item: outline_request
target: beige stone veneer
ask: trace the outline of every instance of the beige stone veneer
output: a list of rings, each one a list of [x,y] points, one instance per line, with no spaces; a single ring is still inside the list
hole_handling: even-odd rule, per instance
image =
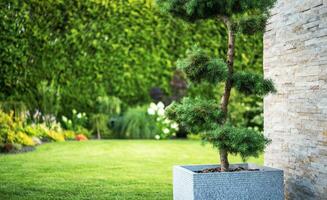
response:
[[[265,77],[273,79],[276,85],[278,92],[265,98],[264,109],[264,124],[266,136],[272,139],[272,143],[267,149],[265,155],[265,165],[277,168],[283,169],[285,173],[285,190],[287,199],[298,199],[302,200],[319,199],[327,200],[327,0],[279,0],[271,12],[272,15],[268,23],[264,37],[264,67]]]

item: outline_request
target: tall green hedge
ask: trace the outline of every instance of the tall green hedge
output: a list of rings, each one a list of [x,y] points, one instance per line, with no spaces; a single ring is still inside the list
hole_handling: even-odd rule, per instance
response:
[[[54,82],[60,87],[62,113],[69,112],[73,108],[82,111],[91,112],[94,108],[94,102],[100,92],[104,90],[108,95],[117,96],[127,105],[139,104],[150,101],[149,94],[150,87],[159,86],[169,93],[169,82],[175,66],[175,61],[187,51],[195,43],[204,48],[212,50],[211,55],[225,55],[226,36],[223,25],[213,21],[191,25],[160,13],[154,4],[147,0],[49,0],[45,1],[33,0],[1,0],[0,5],[0,92],[2,97],[25,101],[31,109],[38,107],[39,101],[36,87],[42,81]],[[261,71],[262,53],[262,44],[261,37],[255,36],[249,37],[241,36],[237,48],[241,48],[245,54],[236,54],[236,67],[252,66],[250,70]],[[193,90],[201,94],[201,89]]]

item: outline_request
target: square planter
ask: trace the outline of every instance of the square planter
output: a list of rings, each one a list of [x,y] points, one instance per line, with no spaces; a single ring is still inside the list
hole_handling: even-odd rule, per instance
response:
[[[284,200],[284,186],[283,171],[274,168],[258,166],[254,164],[234,164],[230,165],[230,168],[242,167],[246,169],[260,169],[257,171],[248,171],[226,172],[204,173],[196,173],[195,171],[211,168],[219,167],[219,165],[199,165],[175,166],[173,170],[173,194],[174,200]]]

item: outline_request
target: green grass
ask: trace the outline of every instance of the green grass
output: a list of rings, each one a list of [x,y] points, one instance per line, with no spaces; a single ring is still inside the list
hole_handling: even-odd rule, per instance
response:
[[[17,199],[21,200],[32,199],[74,199],[78,200],[87,199],[97,200],[106,199],[121,199],[142,200],[147,199],[151,200],[160,199],[172,199],[172,166],[180,164],[201,164],[216,163],[218,157],[216,152],[210,145],[202,146],[200,141],[188,141],[178,140],[174,141],[170,140],[166,141],[124,140],[109,140],[106,141],[70,142],[45,144],[38,147],[36,151],[27,153],[12,155],[0,155],[0,200],[6,200]],[[241,162],[241,158],[229,156],[232,163]],[[263,159],[261,157],[257,159],[251,159],[248,161],[261,164]]]

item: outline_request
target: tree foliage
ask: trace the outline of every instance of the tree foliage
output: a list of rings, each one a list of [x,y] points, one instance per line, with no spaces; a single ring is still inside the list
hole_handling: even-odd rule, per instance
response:
[[[276,92],[276,90],[272,81],[273,80],[268,79],[264,79],[262,75],[255,74],[255,73],[242,72],[238,72],[233,75],[233,82],[234,86],[238,91],[243,93],[247,95],[266,95],[271,92]]]
[[[90,113],[95,112],[97,98],[103,94],[98,88],[104,88],[108,96],[117,96],[127,105],[140,104],[149,101],[149,89],[155,86],[161,88],[169,94],[169,82],[175,67],[175,61],[185,48],[191,48],[195,42],[202,46],[211,48],[210,55],[224,55],[226,36],[223,25],[212,20],[202,23],[188,24],[161,13],[147,1],[107,1],[55,0],[43,1],[35,0],[25,1],[5,0],[0,2],[1,7],[0,14],[0,100],[8,100],[23,101],[29,108],[33,110],[43,104],[38,88],[40,82],[47,82],[48,86],[53,84],[60,89],[60,114],[69,116],[72,109]],[[244,53],[235,55],[240,59],[246,60],[253,66],[253,70],[260,70],[261,62],[260,58],[262,43],[259,37],[242,37],[238,39],[242,42],[237,48],[242,49]],[[246,64],[240,62],[236,63],[238,68],[243,68]],[[259,46],[251,46],[253,42]],[[259,60],[253,59],[259,56]]]
[[[166,110],[167,117],[174,120],[178,123],[186,128],[193,133],[197,133],[212,129],[215,124],[220,123],[224,117],[223,113],[219,111],[219,104],[212,100],[210,101],[204,99],[198,98],[189,98],[187,97],[182,99],[180,103],[175,102],[170,105]]]
[[[222,81],[226,79],[227,73],[227,67],[225,62],[221,59],[210,59],[210,57],[202,50],[196,47],[189,51],[187,53],[187,57],[184,59],[179,60],[179,62],[177,62],[177,67],[185,72],[188,77],[192,82],[199,83],[203,81],[206,81],[210,83],[217,83]]]
[[[219,108],[209,107],[207,105],[215,105],[210,101],[202,101],[200,105],[188,98],[183,100],[180,104],[174,105],[167,112],[172,119],[184,123],[200,132],[205,132],[204,136],[204,140],[211,142],[214,146],[218,148],[220,153],[221,171],[229,171],[228,153],[239,154],[244,158],[251,156],[257,156],[259,152],[262,152],[268,141],[263,135],[253,130],[231,126],[228,120],[228,107],[233,86],[246,95],[256,94],[265,95],[271,92],[276,92],[271,80],[265,80],[262,76],[244,71],[238,72],[234,72],[235,49],[235,37],[237,31],[249,35],[263,31],[268,14],[267,12],[274,4],[276,0],[269,0],[265,1],[259,0],[157,0],[158,4],[162,10],[182,19],[192,22],[203,19],[215,19],[224,23],[228,37],[227,56],[226,62],[220,58],[220,62],[208,56],[199,50],[189,53],[188,57],[184,60],[180,62],[180,68],[184,70],[190,81],[196,84],[204,80],[209,80],[209,82],[214,84],[225,79],[224,90]],[[203,113],[224,116],[218,121],[214,118],[205,118]],[[211,124],[202,128],[199,124]],[[228,70],[221,70],[223,65]],[[218,79],[212,79],[213,73],[214,75]]]
[[[274,4],[277,0],[208,0],[157,0],[158,3],[162,11],[167,12],[179,18],[192,22],[203,19],[219,19],[223,21],[227,20],[231,22],[234,30],[240,33],[248,35],[254,35],[252,34],[263,32],[265,27],[266,21],[269,15],[268,11]]]
[[[213,129],[209,131],[203,136],[204,140],[213,144],[213,146],[219,149],[226,149],[229,153],[233,154],[237,154],[241,155],[242,159],[244,160],[251,156],[258,156],[264,151],[265,147],[270,141],[269,139],[265,138],[263,134],[251,129],[239,127],[235,127],[228,125],[222,126],[217,126]]]
[[[267,14],[268,9],[274,6],[275,0],[157,0],[158,3],[161,9],[165,12],[171,13],[173,15],[188,21],[193,21],[203,19],[215,18],[224,17],[239,19],[239,16],[249,13],[253,15],[251,19],[255,19],[256,15],[258,20],[262,15]]]

